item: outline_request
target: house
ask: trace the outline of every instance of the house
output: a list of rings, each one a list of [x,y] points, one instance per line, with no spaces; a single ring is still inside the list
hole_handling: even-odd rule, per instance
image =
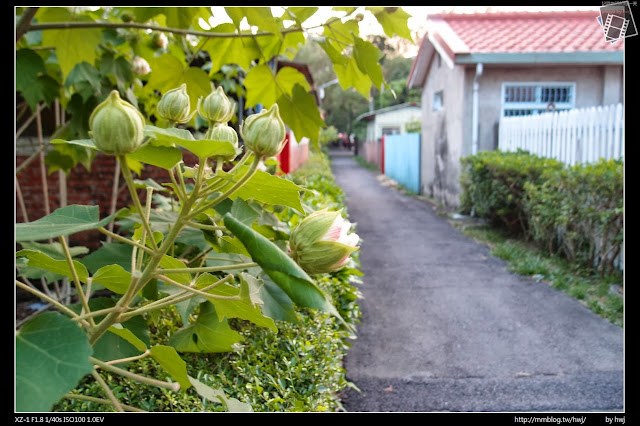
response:
[[[499,119],[505,116],[537,114],[544,111],[579,108],[623,102],[624,80],[623,73],[624,41],[607,42],[598,19],[599,11],[533,12],[507,12],[429,15],[427,28],[408,78],[408,88],[422,88],[421,191],[450,207],[459,205],[460,187],[460,159],[480,151],[497,149]]]
[[[381,166],[382,162],[382,151],[381,140],[382,136],[389,135],[407,133],[407,124],[419,122],[421,118],[421,110],[420,103],[414,102],[407,102],[376,110],[367,112],[356,117],[356,121],[363,121],[367,123],[367,127],[366,138],[362,146],[362,156],[370,163]]]

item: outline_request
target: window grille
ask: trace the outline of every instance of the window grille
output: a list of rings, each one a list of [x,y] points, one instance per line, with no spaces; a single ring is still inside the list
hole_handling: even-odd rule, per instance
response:
[[[575,83],[519,83],[503,83],[502,88],[502,116],[506,117],[509,116],[533,115],[556,110],[573,109],[575,101]]]

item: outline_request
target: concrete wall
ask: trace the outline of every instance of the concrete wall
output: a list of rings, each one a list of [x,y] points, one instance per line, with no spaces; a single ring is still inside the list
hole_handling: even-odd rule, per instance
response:
[[[423,88],[421,101],[422,109],[421,170],[421,193],[433,198],[448,206],[458,205],[459,186],[460,158],[463,152],[464,122],[464,115],[465,73],[462,67],[449,68],[444,61],[438,61],[436,56],[431,64],[427,79]],[[443,92],[443,108],[438,111],[433,111],[433,103],[434,93]]]
[[[497,145],[498,124],[501,113],[502,82],[570,82],[576,84],[575,93],[575,108],[581,108],[622,102],[622,66],[562,66],[533,68],[527,67],[499,67],[485,66],[479,81],[479,151],[496,149]],[[470,124],[471,114],[472,91],[471,86],[476,69],[470,68],[466,72],[466,80],[469,90],[465,90],[466,98],[466,103],[469,115],[465,114],[465,118]],[[471,140],[465,141],[465,155],[471,154]],[[471,132],[470,126],[465,126],[466,131]]]
[[[460,187],[459,183],[460,159],[472,154],[472,110],[473,82],[475,75],[475,66],[456,66],[452,70],[436,56],[431,64],[423,90],[421,102],[423,111],[421,169],[422,192],[450,207],[456,207],[459,203]],[[579,108],[623,102],[623,66],[556,66],[538,67],[512,66],[507,67],[486,65],[479,81],[479,118],[478,151],[496,150],[498,141],[498,124],[501,116],[502,82],[575,82],[575,108]],[[432,110],[434,92],[443,91],[444,108],[439,111]]]

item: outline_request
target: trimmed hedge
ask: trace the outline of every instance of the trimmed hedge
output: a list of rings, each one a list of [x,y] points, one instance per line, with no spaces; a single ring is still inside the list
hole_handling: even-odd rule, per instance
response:
[[[469,213],[473,211],[475,214],[488,220],[492,225],[504,228],[512,234],[526,234],[527,228],[527,216],[523,204],[525,183],[541,184],[541,174],[550,169],[560,169],[564,165],[556,160],[543,158],[532,155],[525,151],[519,150],[514,152],[486,151],[461,159],[462,166],[461,185],[463,194],[461,198],[461,207],[464,212]]]
[[[489,151],[463,158],[461,210],[466,213],[472,212],[488,221],[493,225],[532,240],[552,254],[563,254],[569,261],[602,274],[609,274],[615,271],[615,260],[622,250],[623,238],[623,170],[624,164],[622,160],[604,160],[591,164],[583,164],[570,167],[552,159],[545,159],[520,150],[516,152]]]

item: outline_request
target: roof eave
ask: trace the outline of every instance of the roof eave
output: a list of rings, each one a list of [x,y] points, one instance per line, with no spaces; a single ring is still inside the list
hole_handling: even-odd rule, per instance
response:
[[[518,64],[595,64],[622,65],[624,60],[624,51],[596,51],[586,52],[534,52],[512,53],[482,53],[456,54],[454,60],[455,64],[463,65],[480,63],[487,64],[499,64],[503,65]]]

